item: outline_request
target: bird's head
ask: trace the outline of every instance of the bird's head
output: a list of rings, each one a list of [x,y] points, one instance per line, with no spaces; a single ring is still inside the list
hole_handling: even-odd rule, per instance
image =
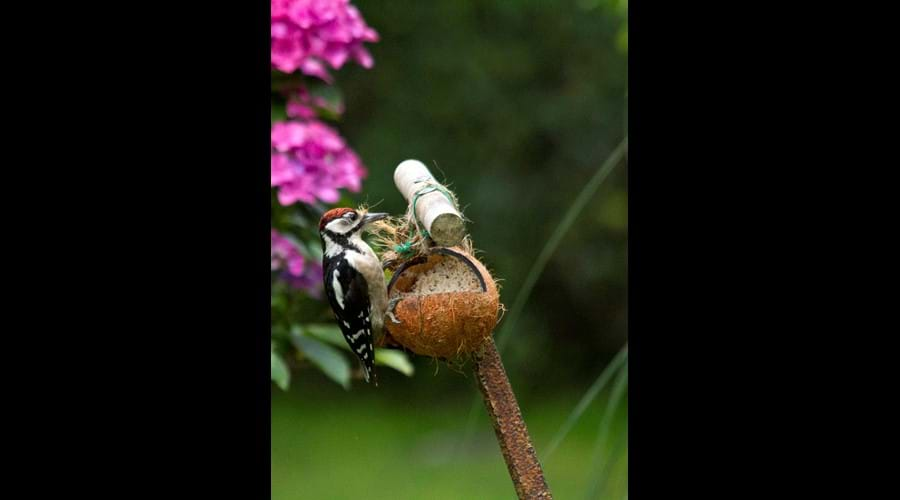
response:
[[[320,220],[319,227],[320,234],[324,236],[329,234],[348,237],[359,234],[361,229],[372,222],[386,218],[390,214],[384,213],[374,213],[363,211],[358,211],[351,208],[342,207],[329,210],[324,214]]]

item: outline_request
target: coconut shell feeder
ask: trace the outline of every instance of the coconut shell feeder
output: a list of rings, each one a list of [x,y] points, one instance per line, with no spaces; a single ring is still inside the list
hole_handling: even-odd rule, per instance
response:
[[[480,348],[491,335],[498,318],[499,298],[497,287],[487,269],[476,259],[459,248],[436,247],[426,255],[409,260],[396,270],[388,286],[389,298],[401,298],[393,312],[399,323],[390,323],[388,330],[395,341],[416,354],[444,359],[451,359],[470,354]]]
[[[395,184],[410,206],[404,219],[385,224],[383,228],[390,234],[380,243],[389,249],[382,257],[385,267],[393,271],[388,287],[389,298],[394,301],[393,318],[385,318],[386,335],[380,345],[401,347],[416,354],[446,360],[470,359],[503,456],[519,499],[548,499],[552,498],[516,400],[492,337],[501,306],[496,282],[486,267],[474,255],[471,241],[466,235],[464,218],[459,211],[455,196],[444,186],[438,183],[422,162],[408,159],[397,166],[394,175]]]

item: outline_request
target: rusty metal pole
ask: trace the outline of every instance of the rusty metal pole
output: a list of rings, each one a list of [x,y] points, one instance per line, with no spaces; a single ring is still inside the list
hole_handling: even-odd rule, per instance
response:
[[[492,337],[485,342],[484,349],[475,356],[474,370],[505,461],[519,499],[553,499],[544,477],[542,469],[537,457],[517,402]]]

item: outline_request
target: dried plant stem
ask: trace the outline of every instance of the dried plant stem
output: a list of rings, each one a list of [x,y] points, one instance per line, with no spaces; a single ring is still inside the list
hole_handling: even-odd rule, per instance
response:
[[[475,356],[474,370],[505,461],[519,499],[553,499],[544,477],[542,469],[537,457],[517,402],[493,339],[489,338],[485,343],[483,350]]]

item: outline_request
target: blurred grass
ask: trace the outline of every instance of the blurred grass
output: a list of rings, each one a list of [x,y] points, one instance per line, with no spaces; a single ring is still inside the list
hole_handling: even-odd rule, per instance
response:
[[[271,483],[273,500],[302,499],[515,499],[515,493],[490,425],[485,418],[476,430],[475,439],[460,451],[459,444],[464,431],[469,400],[464,393],[451,400],[424,400],[420,398],[383,398],[374,389],[358,387],[348,392],[335,388],[326,392],[298,387],[287,393],[272,391]],[[583,498],[596,471],[589,470],[595,442],[608,395],[604,393],[584,414],[555,455],[543,465],[547,481],[556,498]],[[608,468],[605,472],[608,479],[597,498],[621,499],[627,496],[627,444],[625,435],[627,410],[620,410],[611,421],[608,441],[600,447]],[[552,398],[540,397],[540,405],[530,406],[521,401],[522,410],[539,455],[560,427],[582,394],[574,392]]]

